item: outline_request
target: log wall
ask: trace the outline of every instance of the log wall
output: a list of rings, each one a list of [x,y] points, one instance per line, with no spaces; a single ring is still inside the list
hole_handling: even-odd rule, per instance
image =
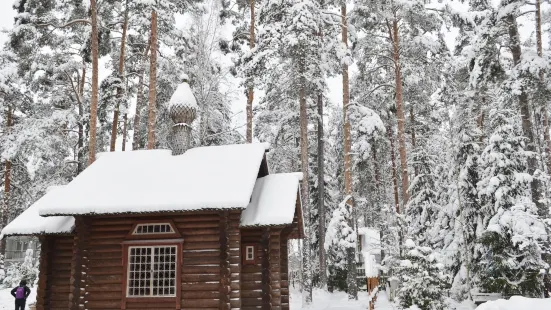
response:
[[[288,234],[283,234],[281,229],[275,228],[258,228],[254,229],[245,229],[241,231],[242,240],[242,244],[247,244],[255,245],[255,263],[243,265],[241,275],[242,310],[263,309],[271,309],[278,310],[289,309],[289,303],[287,248],[287,238]]]
[[[39,309],[66,310],[78,299],[81,309],[121,310],[159,309],[211,310],[240,308],[240,265],[241,259],[239,222],[240,212],[213,212],[177,214],[169,216],[134,216],[86,217],[87,235],[78,233],[78,224],[75,236],[61,237],[47,237],[50,250],[42,253],[44,262],[52,261],[56,264],[45,264],[41,271],[41,282],[44,289],[39,290]],[[181,277],[180,308],[174,298],[126,298],[126,308],[123,303],[125,274],[122,261],[128,253],[123,253],[123,242],[128,241],[128,234],[135,224],[146,220],[172,220],[183,239]],[[72,284],[86,283],[86,290],[80,289],[79,293]],[[72,246],[84,238],[87,242],[78,248]],[[83,265],[78,265],[72,258],[75,253]],[[220,269],[224,260],[224,269]]]
[[[37,310],[67,310],[70,301],[69,297],[71,292],[70,281],[72,257],[73,236],[54,236],[42,237],[39,278],[37,293]]]
[[[241,277],[241,296],[242,310],[262,309],[263,302],[262,281],[262,261],[264,256],[261,244],[263,231],[259,228],[257,229],[247,229],[241,231],[241,240],[242,244],[248,244],[255,245],[255,264],[247,264],[242,266]]]
[[[288,265],[288,240],[287,238],[288,234],[283,234],[282,239],[280,243],[280,247],[281,277],[281,310],[290,310],[289,299],[289,288]]]
[[[74,236],[53,236],[43,237],[40,277],[37,310],[64,310],[73,308],[76,300],[80,309],[101,310],[175,309],[196,310],[241,309],[245,310],[260,309],[289,310],[287,239],[288,235],[276,228],[239,229],[240,211],[213,212],[174,214],[170,216],[103,216],[79,218]],[[183,240],[181,247],[181,287],[178,299],[172,298],[125,298],[126,271],[123,267],[128,254],[122,249],[129,240],[129,233],[137,222],[158,221],[171,220]],[[255,244],[255,264],[242,265],[242,244]]]

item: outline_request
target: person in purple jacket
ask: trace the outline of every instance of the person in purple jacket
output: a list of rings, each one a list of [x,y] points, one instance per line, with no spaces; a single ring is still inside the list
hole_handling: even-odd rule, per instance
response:
[[[30,295],[30,289],[26,286],[27,284],[26,280],[21,280],[20,284],[16,287],[11,290],[11,293],[14,298],[15,296],[15,310],[25,310],[25,306],[27,297]]]

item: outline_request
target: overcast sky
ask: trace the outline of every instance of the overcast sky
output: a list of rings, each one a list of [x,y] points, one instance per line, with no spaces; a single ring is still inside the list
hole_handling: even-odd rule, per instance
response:
[[[13,5],[14,0],[0,0],[0,30],[10,29],[12,26],[14,20],[15,12],[12,8],[12,3]],[[0,33],[0,47],[4,43],[6,39],[6,35],[4,33]]]

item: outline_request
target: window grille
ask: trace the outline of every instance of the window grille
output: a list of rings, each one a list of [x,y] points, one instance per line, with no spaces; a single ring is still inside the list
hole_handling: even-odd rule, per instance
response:
[[[249,261],[254,260],[254,246],[246,246],[246,260]]]
[[[150,223],[146,224],[138,224],[135,228],[133,234],[136,235],[163,234],[174,234],[175,232],[171,225],[168,223]]]
[[[136,297],[172,297],[176,296],[176,286],[177,276],[176,272],[177,256],[177,246],[152,246],[150,247],[129,247],[128,274],[128,289],[127,296]]]

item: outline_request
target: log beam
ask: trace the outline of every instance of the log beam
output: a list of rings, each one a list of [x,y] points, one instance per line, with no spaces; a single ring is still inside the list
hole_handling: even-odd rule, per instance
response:
[[[288,264],[288,239],[293,229],[286,229],[281,233],[280,248],[280,271],[281,277],[280,275],[281,285],[281,310],[290,310],[289,299],[289,287]]]
[[[88,246],[89,228],[87,222],[83,216],[75,216],[75,229],[76,233],[73,239],[73,259],[71,263],[70,282],[70,288],[68,308],[70,310],[79,310],[85,307],[86,301],[86,283],[88,272],[87,267],[88,255],[87,250]]]
[[[242,308],[241,293],[241,276],[242,266],[241,233],[239,228],[239,224],[241,216],[241,211],[230,213],[229,241],[230,262],[231,280],[231,286],[230,299],[231,309],[238,310]]]
[[[271,304],[273,310],[281,310],[281,244],[281,229],[272,229],[270,232],[270,244],[269,248],[270,264],[270,275],[271,297]]]
[[[49,299],[48,292],[50,292],[49,287],[48,289],[49,283],[48,279],[51,275],[51,254],[53,241],[51,237],[41,236],[39,240],[40,240],[41,248],[40,256],[39,275],[37,293],[36,310],[44,310],[49,309]]]
[[[219,293],[220,291],[219,308],[221,310],[230,310],[230,294],[231,290],[230,287],[231,281],[230,258],[229,233],[229,211],[223,211],[220,216],[220,286]]]
[[[270,228],[264,228],[262,232],[262,238],[261,242],[262,254],[262,307],[263,310],[272,310],[272,292],[271,281],[270,258]]]

